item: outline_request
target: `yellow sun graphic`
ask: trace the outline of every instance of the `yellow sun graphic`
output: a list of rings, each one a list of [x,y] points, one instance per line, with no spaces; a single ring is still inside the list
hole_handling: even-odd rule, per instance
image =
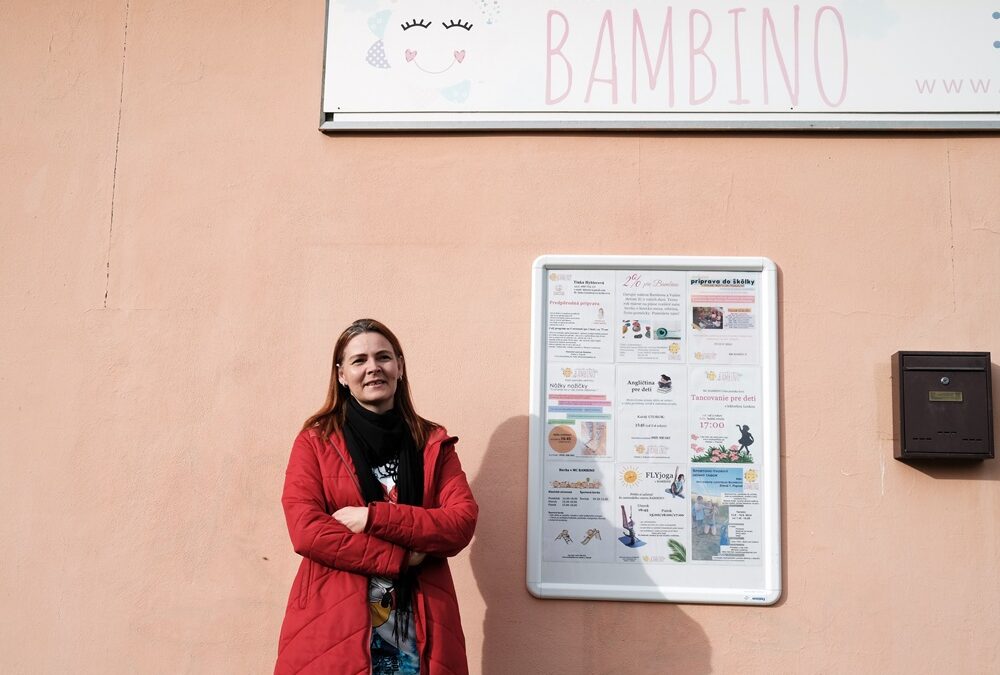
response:
[[[707,379],[710,381],[714,381],[717,377],[715,372],[713,371],[708,371],[706,374]]]
[[[746,481],[752,483],[756,482],[758,476],[757,471],[753,469],[750,469],[746,471],[744,476]]]
[[[620,473],[620,478],[623,484],[628,487],[636,485],[640,480],[639,473],[636,467],[632,466],[623,466]]]
[[[669,349],[670,353],[675,354],[679,353],[680,349],[679,345],[676,343],[672,343],[669,347]]]
[[[563,376],[567,378],[571,377],[573,373],[572,369],[567,367],[568,368],[564,368],[562,372]]]

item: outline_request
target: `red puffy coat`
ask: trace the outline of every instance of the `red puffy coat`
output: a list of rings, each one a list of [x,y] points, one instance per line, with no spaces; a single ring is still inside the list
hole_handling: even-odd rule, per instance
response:
[[[446,557],[455,555],[471,541],[479,511],[454,448],[456,439],[439,427],[433,431],[424,449],[424,495],[422,507],[384,502],[371,503],[366,531],[354,534],[330,515],[343,506],[365,506],[353,464],[341,434],[323,440],[314,429],[302,431],[294,442],[286,474],[282,502],[293,547],[303,558],[292,586],[281,631],[275,673],[328,674],[370,673],[370,645],[372,626],[367,600],[369,575],[396,577],[405,566],[410,550],[428,554],[420,566],[414,608],[417,642],[421,653],[421,675],[467,674],[468,670],[457,599]]]

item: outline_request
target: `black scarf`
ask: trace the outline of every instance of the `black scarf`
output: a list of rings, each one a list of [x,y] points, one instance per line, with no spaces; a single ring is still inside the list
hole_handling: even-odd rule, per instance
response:
[[[348,401],[344,431],[345,440],[355,468],[365,502],[385,501],[386,497],[382,485],[373,472],[378,468],[393,476],[396,486],[399,504],[421,506],[423,499],[423,456],[417,449],[411,432],[404,418],[394,409],[382,414],[369,411],[358,403],[352,395]]]
[[[421,506],[423,499],[423,453],[417,449],[411,432],[404,418],[394,409],[381,414],[367,410],[351,396],[345,411],[344,438],[352,460],[365,502],[386,501],[385,490],[373,471],[377,469],[392,476],[396,484],[398,503]],[[398,643],[405,637],[412,614],[412,605],[418,569],[408,567],[394,584],[396,603],[395,637]],[[390,602],[388,596],[382,602]]]

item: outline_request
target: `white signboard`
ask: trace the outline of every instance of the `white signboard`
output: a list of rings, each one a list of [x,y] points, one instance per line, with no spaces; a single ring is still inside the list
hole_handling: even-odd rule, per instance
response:
[[[911,0],[839,0],[787,3],[752,0],[736,3],[634,1],[601,3],[587,0],[328,0],[322,129],[334,130],[393,128],[801,128],[998,128],[1000,113],[1000,5],[979,0],[916,3]]]
[[[766,258],[606,256],[542,256],[533,266],[532,358],[527,586],[537,597],[771,604],[780,597],[779,449],[776,267]]]

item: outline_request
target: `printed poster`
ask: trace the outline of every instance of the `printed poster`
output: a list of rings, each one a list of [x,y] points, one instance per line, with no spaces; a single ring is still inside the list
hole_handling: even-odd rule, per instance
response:
[[[615,554],[615,531],[611,526],[611,464],[592,462],[548,463],[545,472],[543,543],[543,559],[547,561],[584,562],[612,562]]]
[[[543,562],[611,565],[609,571],[641,568],[716,569],[762,564],[763,515],[760,494],[763,414],[762,409],[760,273],[623,270],[558,270],[546,274],[546,354],[544,431]]]
[[[546,336],[548,358],[558,360],[591,360],[605,362],[612,362],[611,323],[614,317],[613,302],[614,271],[552,271],[548,277],[547,310],[548,314]]]
[[[685,365],[661,364],[621,365],[617,368],[618,391],[617,395],[618,407],[616,455],[619,460],[637,460],[652,459],[671,462],[686,462],[687,439],[686,388],[687,370]]]
[[[719,273],[691,272],[688,281],[688,326],[689,346],[694,362],[725,364],[759,364],[760,335],[759,328],[758,288],[759,274],[741,273]]]
[[[698,562],[724,562],[730,564],[759,564],[762,558],[762,517],[760,499],[760,474],[757,468],[739,466],[696,466],[692,470],[691,521],[692,547],[692,560]]]
[[[694,463],[734,463],[749,464],[755,462],[754,450],[761,447],[760,431],[762,420],[760,405],[760,373],[758,368],[727,366],[710,367],[699,366],[689,369],[688,392],[688,427],[690,431],[690,460]]]
[[[612,409],[614,397],[614,367],[610,365],[567,363],[550,363],[548,367],[548,380],[546,410],[546,457],[551,459],[584,457],[599,458],[612,457],[613,439]]]
[[[617,470],[619,481],[617,496],[617,506],[621,520],[621,533],[618,537],[617,561],[621,563],[682,563],[687,561],[688,535],[687,503],[683,496],[683,490],[678,494],[672,494],[671,486],[676,486],[679,466],[647,463],[643,464],[619,464]]]
[[[617,315],[615,335],[617,346],[617,360],[621,362],[637,361],[661,363],[679,363],[684,361],[684,347],[685,323],[683,314],[686,273],[673,271],[618,271],[616,277],[617,299]]]

